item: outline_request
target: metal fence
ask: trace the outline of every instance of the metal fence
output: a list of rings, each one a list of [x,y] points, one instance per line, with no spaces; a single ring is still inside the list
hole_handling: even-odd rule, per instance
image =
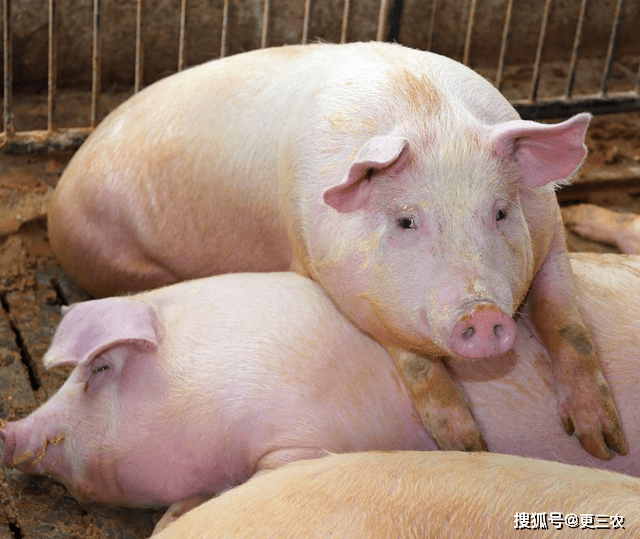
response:
[[[49,19],[48,30],[48,77],[47,130],[20,131],[15,129],[13,103],[14,94],[11,13],[11,0],[3,0],[4,98],[4,130],[0,135],[0,146],[6,152],[18,152],[66,149],[78,147],[98,123],[101,92],[101,0],[93,0],[93,28],[91,109],[89,126],[59,128],[56,123],[56,104],[58,92],[56,81],[57,65],[57,50],[56,0],[48,0]],[[619,27],[624,15],[624,0],[617,0],[607,49],[602,52],[604,63],[599,89],[589,95],[574,95],[574,86],[581,45],[584,39],[583,28],[589,0],[580,0],[580,10],[574,32],[573,46],[567,68],[563,93],[553,97],[539,97],[541,68],[548,36],[548,22],[552,0],[545,0],[535,55],[531,60],[532,72],[528,94],[525,98],[511,101],[523,117],[531,119],[562,117],[581,111],[607,113],[640,110],[640,68],[636,76],[634,89],[628,91],[611,93],[609,89]],[[377,40],[393,40],[396,35],[403,4],[403,0],[380,0],[376,36]],[[514,0],[507,0],[498,64],[492,82],[502,91],[507,67]],[[142,89],[144,68],[144,0],[137,0],[134,93]],[[180,0],[179,22],[180,27],[177,66],[178,72],[187,66],[185,45],[188,33],[187,0]],[[465,39],[461,59],[464,64],[469,65],[478,5],[478,0],[469,0]],[[226,57],[229,32],[229,0],[223,0],[219,57]],[[431,0],[430,17],[424,22],[429,34],[427,50],[431,50],[434,40],[437,16],[444,0]],[[272,15],[271,0],[263,0],[261,47],[269,46],[269,20]],[[347,42],[347,31],[350,14],[350,0],[344,0],[341,25],[340,42]],[[307,42],[312,0],[298,0],[305,3],[301,43]]]

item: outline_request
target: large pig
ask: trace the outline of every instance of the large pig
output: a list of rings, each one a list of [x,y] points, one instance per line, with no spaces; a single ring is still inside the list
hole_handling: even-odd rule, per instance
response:
[[[293,460],[317,456],[325,450],[341,452],[374,449],[436,449],[436,444],[426,435],[406,389],[385,350],[346,320],[316,283],[291,273],[227,275],[185,283],[127,298],[112,298],[75,305],[63,318],[44,361],[49,366],[72,364],[77,366],[59,392],[29,417],[3,425],[4,463],[30,473],[46,474],[63,482],[75,496],[107,502],[136,505],[175,505],[163,523],[214,493],[245,481],[252,475]],[[546,349],[521,321],[517,322],[518,340],[510,353],[480,362],[451,362],[455,377],[460,381],[487,440],[495,451],[602,468],[640,477],[640,391],[640,308],[636,299],[640,294],[640,257],[575,255],[572,262],[579,284],[579,306],[592,331],[632,446],[629,456],[602,462],[581,450],[578,439],[566,436],[561,422],[554,414],[553,371]]]
[[[492,85],[467,68],[445,57],[384,43],[355,43],[341,45],[321,44],[254,51],[201,65],[156,83],[129,100],[107,118],[72,159],[55,192],[49,219],[50,242],[62,266],[80,285],[97,295],[144,289],[194,277],[236,271],[265,271],[291,268],[319,282],[346,315],[383,345],[401,368],[425,424],[442,448],[483,449],[486,443],[440,358],[453,357],[475,359],[499,355],[512,348],[517,332],[513,317],[522,307],[551,354],[559,412],[568,434],[576,432],[586,450],[604,459],[629,450],[588,332],[579,314],[554,189],[573,174],[585,158],[584,136],[590,117],[584,113],[555,126],[524,121]]]
[[[321,459],[290,464],[266,476],[256,478],[189,512],[158,535],[157,539],[206,539],[223,538],[246,539],[343,539],[490,538],[546,537],[555,534],[565,537],[640,537],[640,480],[616,473],[521,457],[482,453],[404,451],[400,452],[375,452],[328,456]]]

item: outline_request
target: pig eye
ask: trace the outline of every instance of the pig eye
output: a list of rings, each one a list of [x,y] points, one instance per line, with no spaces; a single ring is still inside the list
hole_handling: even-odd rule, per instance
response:
[[[416,227],[415,221],[413,218],[409,217],[402,217],[398,219],[398,224],[401,228],[406,229],[415,229]]]
[[[92,373],[95,374],[100,372],[105,371],[109,369],[109,366],[107,365],[100,365],[100,366],[92,368]]]
[[[496,215],[496,221],[499,221],[504,219],[507,217],[507,213],[506,209],[500,208],[502,209],[498,209]]]

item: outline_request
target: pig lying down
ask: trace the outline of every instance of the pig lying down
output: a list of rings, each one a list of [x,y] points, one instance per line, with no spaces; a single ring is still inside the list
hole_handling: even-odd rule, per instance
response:
[[[607,243],[615,246],[624,254],[640,254],[640,215],[626,212],[616,212],[591,204],[572,205],[562,209],[562,214],[565,225],[568,229],[583,237],[594,241]]]
[[[500,93],[475,72],[445,57],[386,43],[355,43],[341,45],[321,44],[259,50],[211,62],[166,78],[134,96],[105,119],[72,159],[57,187],[50,210],[49,233],[52,247],[64,270],[84,288],[97,296],[151,288],[190,278],[237,271],[294,270],[319,282],[350,320],[373,337],[390,353],[401,370],[427,429],[444,449],[484,449],[486,444],[460,392],[444,366],[445,358],[479,359],[507,353],[518,334],[513,315],[526,308],[528,322],[545,344],[551,356],[558,407],[567,433],[576,432],[586,450],[603,459],[629,450],[590,336],[579,314],[554,189],[577,170],[585,156],[584,136],[590,117],[584,113],[555,126],[522,120]]]
[[[564,537],[640,537],[640,480],[611,472],[512,456],[481,453],[407,452],[375,452],[328,456],[321,459],[293,463],[265,476],[257,477],[184,515],[156,537],[160,539],[212,539],[217,538],[252,539],[324,539],[369,538],[373,539],[458,538],[498,538],[545,537],[555,533]],[[592,530],[580,529],[580,515],[593,515]],[[546,530],[540,528],[541,517],[531,518],[530,513],[545,513]],[[567,526],[572,520],[572,514],[578,519],[578,525]]]
[[[44,474],[63,482],[74,496],[118,505],[155,506],[175,504],[165,521],[218,492],[244,482],[253,475],[291,461],[319,456],[324,453],[392,449],[437,449],[423,427],[409,395],[388,354],[375,341],[350,324],[316,283],[292,273],[233,274],[188,282],[125,298],[111,298],[74,305],[63,317],[44,360],[48,367],[65,364],[77,365],[65,384],[47,403],[26,418],[3,425],[4,463],[29,473]],[[513,349],[500,357],[477,362],[453,362],[449,364],[470,400],[473,411],[493,451],[608,469],[640,477],[640,391],[640,350],[636,344],[640,326],[640,257],[573,255],[573,268],[577,278],[579,307],[592,333],[632,446],[628,456],[601,461],[582,451],[577,438],[566,436],[554,405],[551,362],[545,348],[521,321],[517,322],[518,338]]]

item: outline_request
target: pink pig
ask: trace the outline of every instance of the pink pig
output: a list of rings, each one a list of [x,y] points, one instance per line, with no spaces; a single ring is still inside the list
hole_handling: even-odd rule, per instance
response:
[[[437,449],[422,425],[412,401],[388,354],[373,340],[350,323],[316,283],[292,273],[226,275],[183,283],[131,297],[96,300],[73,306],[64,316],[44,360],[47,366],[75,364],[75,369],[59,392],[27,418],[2,425],[0,434],[4,440],[4,463],[29,473],[44,474],[63,482],[76,497],[117,504],[138,505],[173,505],[160,527],[209,496],[246,481],[250,476],[295,460],[318,456],[327,451],[340,452],[380,449]],[[566,436],[554,409],[552,364],[544,347],[520,320],[517,324],[518,338],[511,352],[480,362],[451,362],[455,377],[461,384],[489,444],[496,451],[606,469],[640,477],[640,424],[636,419],[640,403],[640,350],[637,345],[640,311],[636,298],[640,293],[640,257],[572,255],[579,288],[578,305],[592,331],[632,446],[628,457],[601,461],[581,450],[578,438]]]
[[[487,447],[476,424],[442,358],[479,359],[503,354],[512,348],[517,332],[513,317],[523,309],[552,356],[558,406],[567,434],[576,432],[586,450],[605,460],[629,449],[589,334],[579,313],[554,189],[576,171],[585,157],[584,135],[591,116],[583,113],[555,126],[522,120],[500,93],[475,72],[445,57],[384,43],[354,43],[341,45],[321,44],[254,51],[198,66],[158,82],[131,98],[103,122],[72,159],[55,192],[49,219],[50,242],[63,268],[83,287],[97,295],[145,289],[195,277],[228,272],[292,269],[319,282],[349,319],[385,346],[401,369],[425,425],[442,448],[479,449]]]
[[[189,512],[156,537],[160,539],[205,539],[224,538],[245,539],[347,539],[481,538],[564,537],[640,537],[640,480],[611,472],[512,456],[482,453],[400,451],[332,455],[313,461],[303,461],[288,465],[266,476],[256,478]]]

